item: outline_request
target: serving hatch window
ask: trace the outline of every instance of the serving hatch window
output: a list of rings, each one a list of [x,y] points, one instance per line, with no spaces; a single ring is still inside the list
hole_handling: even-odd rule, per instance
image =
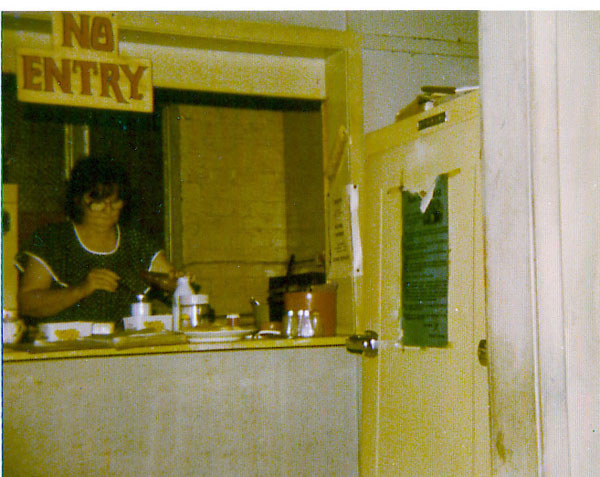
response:
[[[2,78],[2,164],[3,182],[18,184],[19,244],[23,244],[38,227],[64,219],[63,200],[67,178],[73,162],[86,153],[115,155],[126,161],[133,188],[136,192],[137,212],[134,219],[161,244],[164,239],[163,197],[163,159],[160,108],[151,114],[32,104],[17,101],[15,75],[4,74]],[[78,144],[73,148],[71,141]]]

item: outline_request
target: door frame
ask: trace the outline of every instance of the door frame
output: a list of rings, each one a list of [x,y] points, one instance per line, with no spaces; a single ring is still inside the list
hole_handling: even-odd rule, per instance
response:
[[[600,233],[600,186],[600,117],[600,65],[598,61],[600,38],[600,13],[596,12],[480,12],[479,33],[484,160],[483,177],[486,232],[486,288],[490,362],[492,463],[494,475],[591,475],[597,472],[600,452],[598,425],[600,418],[600,371],[597,365],[600,352],[600,257],[597,246]]]

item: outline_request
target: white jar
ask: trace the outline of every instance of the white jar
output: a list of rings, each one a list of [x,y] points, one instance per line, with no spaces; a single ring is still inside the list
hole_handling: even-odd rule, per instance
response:
[[[179,297],[180,309],[179,307],[181,322],[182,323],[188,322],[190,327],[196,327],[206,320],[208,320],[210,310],[209,301],[209,296],[205,294],[194,294],[190,295],[183,295]]]
[[[180,297],[193,295],[194,293],[189,283],[189,277],[186,276],[178,278],[177,287],[174,293],[173,298],[172,314],[173,316],[173,331],[179,331],[181,327],[180,308]]]

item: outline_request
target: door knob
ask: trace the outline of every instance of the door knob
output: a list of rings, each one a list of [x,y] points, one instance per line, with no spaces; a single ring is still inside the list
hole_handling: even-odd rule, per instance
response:
[[[368,357],[376,356],[378,351],[378,336],[376,332],[371,330],[367,330],[362,334],[352,335],[346,339],[346,350],[353,353],[363,354]]]

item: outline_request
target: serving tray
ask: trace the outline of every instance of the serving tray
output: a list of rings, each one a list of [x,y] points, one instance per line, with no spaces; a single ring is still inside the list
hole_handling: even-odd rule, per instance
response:
[[[224,328],[212,330],[200,329],[202,330],[197,330],[191,328],[182,330],[190,343],[199,343],[220,342],[235,341],[243,339],[251,335],[257,330],[252,328]]]

